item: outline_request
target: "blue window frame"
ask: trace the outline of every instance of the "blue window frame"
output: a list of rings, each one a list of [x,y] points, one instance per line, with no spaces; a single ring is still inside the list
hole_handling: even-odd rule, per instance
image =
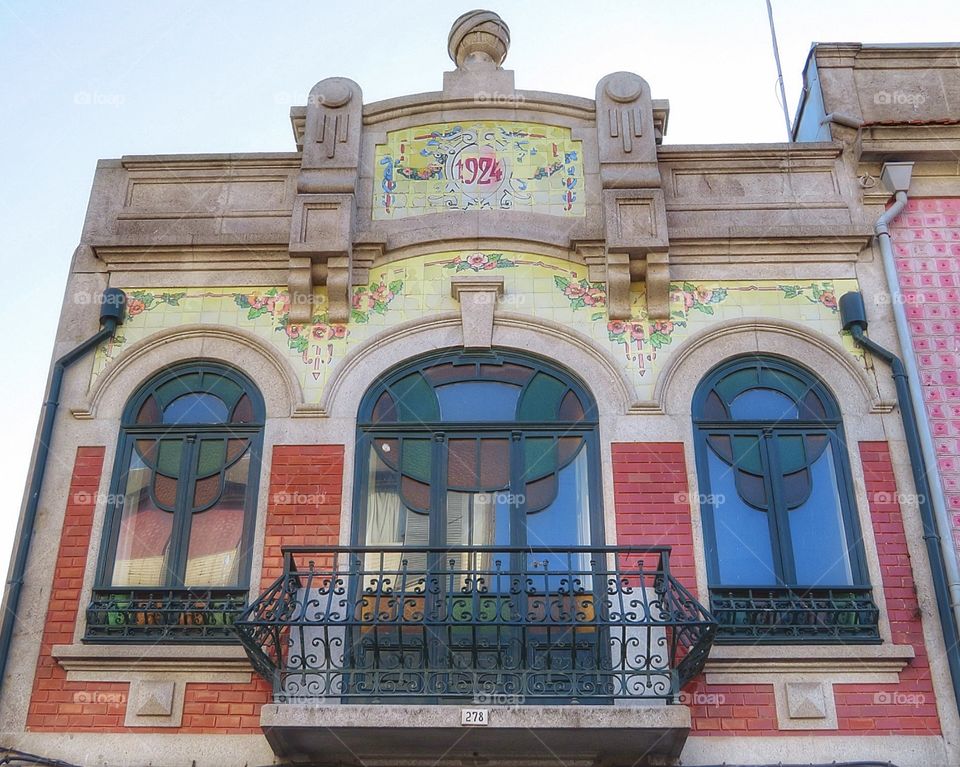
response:
[[[251,540],[259,477],[264,408],[260,393],[244,374],[223,364],[198,363],[177,366],[152,379],[135,394],[124,410],[94,598],[87,612],[87,639],[97,641],[163,639],[190,641],[201,639],[233,639],[229,623],[245,604],[249,573]]]
[[[390,373],[365,395],[359,413],[357,500],[354,534],[356,545],[474,545],[539,546],[552,544],[589,545],[603,541],[595,482],[597,476],[596,405],[583,386],[567,373],[539,359],[505,352],[474,354],[457,352],[429,356]]]
[[[778,358],[752,355],[726,363],[712,370],[699,385],[692,404],[707,566],[713,607],[722,626],[720,638],[779,641],[854,638],[876,641],[876,609],[872,603],[839,408],[831,394],[817,378],[800,366]]]

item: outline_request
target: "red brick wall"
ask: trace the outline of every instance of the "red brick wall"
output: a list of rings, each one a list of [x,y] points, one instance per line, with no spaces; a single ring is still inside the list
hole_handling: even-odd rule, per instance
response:
[[[871,734],[939,734],[940,730],[926,649],[923,638],[921,616],[915,588],[888,443],[884,442],[861,442],[859,446],[875,538],[881,567],[886,605],[894,644],[914,646],[915,657],[901,673],[899,685],[836,685],[835,691],[840,728],[850,730],[871,730]]]
[[[890,227],[899,281],[906,302],[905,307],[915,349],[928,416],[933,434],[947,502],[953,521],[953,537],[956,548],[960,553],[960,457],[960,362],[960,222],[960,198],[931,199],[911,199],[903,212]]]
[[[689,497],[683,443],[614,443],[612,447],[613,471],[617,540],[619,545],[671,545],[671,571],[686,588],[697,594]]]
[[[261,584],[263,590],[281,574],[283,564],[281,550],[282,545],[336,545],[339,541],[344,453],[343,445],[317,445],[299,446],[281,445],[274,447],[270,486],[270,501],[265,542],[263,573]]]
[[[96,684],[94,691],[88,683],[66,683],[66,673],[51,655],[51,649],[55,644],[72,644],[87,557],[93,517],[102,471],[105,448],[101,447],[79,447],[76,453],[56,562],[47,615],[42,637],[26,727],[32,730],[48,730],[98,727],[113,728],[123,722],[127,685],[122,683]],[[38,547],[42,542],[35,539],[32,546]]]
[[[839,730],[778,730],[773,685],[708,685],[700,677],[683,690],[682,700],[691,707],[692,732],[698,735],[832,735],[850,733],[880,735],[938,734],[940,730],[909,559],[888,446],[885,442],[860,444],[873,527],[881,564],[887,609],[895,643],[913,645],[916,656],[900,675],[899,685],[835,685]],[[613,472],[618,544],[670,544],[673,548],[674,569],[683,584],[694,591],[693,541],[682,443],[635,443],[613,445]]]
[[[126,683],[66,682],[66,674],[51,655],[52,645],[72,643],[97,491],[102,471],[103,447],[78,449],[58,556],[58,563],[27,721],[27,730],[37,731],[238,734],[262,733],[259,724],[260,707],[271,699],[269,685],[256,674],[245,684],[187,683],[181,728],[123,728],[128,687]],[[343,470],[343,446],[283,445],[274,447],[270,477],[262,589],[278,577],[282,569],[281,545],[334,543],[338,542]]]

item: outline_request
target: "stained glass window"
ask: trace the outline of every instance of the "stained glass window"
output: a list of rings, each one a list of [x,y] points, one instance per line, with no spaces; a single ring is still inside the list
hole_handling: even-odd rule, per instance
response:
[[[866,584],[866,575],[839,411],[831,394],[817,378],[796,364],[770,357],[750,356],[725,364],[707,375],[696,392],[693,409],[705,540],[711,585],[727,587],[752,587],[831,588]]]
[[[222,588],[243,586],[247,580],[249,538],[253,516],[264,409],[259,392],[242,373],[222,365],[195,364],[172,369],[152,380],[135,395],[126,408],[120,438],[112,504],[108,512],[108,533],[99,573],[99,587],[112,589],[175,588]]]
[[[568,373],[542,360],[505,352],[481,354],[447,353],[419,360],[385,376],[364,398],[359,414],[357,543],[368,546],[517,546],[586,545],[602,541],[596,495],[596,406],[582,385]]]

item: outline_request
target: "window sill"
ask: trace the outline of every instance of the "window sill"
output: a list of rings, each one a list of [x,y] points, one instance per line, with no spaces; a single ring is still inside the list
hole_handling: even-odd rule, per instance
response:
[[[880,683],[897,682],[897,676],[916,654],[911,645],[829,645],[799,644],[795,645],[717,645],[712,648],[704,669],[707,683],[724,684],[747,684],[759,682],[761,677],[784,674],[815,674],[830,677],[834,682],[849,677],[855,682],[876,681]]]
[[[126,680],[132,675],[160,671],[170,673],[183,673],[211,676],[210,681],[239,682],[249,681],[251,666],[242,647],[234,645],[167,645],[147,644],[141,645],[123,644],[75,644],[71,645],[55,645],[52,649],[52,655],[68,673],[68,679],[82,681],[90,674],[101,675],[113,674]]]

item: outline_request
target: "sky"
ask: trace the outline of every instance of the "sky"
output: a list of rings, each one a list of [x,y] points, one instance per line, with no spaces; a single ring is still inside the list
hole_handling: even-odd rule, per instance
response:
[[[289,106],[303,104],[312,85],[329,76],[347,76],[360,84],[367,102],[414,92],[440,90],[443,71],[453,68],[445,49],[450,23],[479,0],[446,3],[231,1],[141,3],[84,1],[0,0],[0,145],[6,148],[0,179],[0,264],[3,273],[0,313],[3,372],[0,383],[0,572],[6,572],[40,411],[70,258],[78,243],[96,162],[129,154],[294,151]],[[764,0],[671,0],[657,3],[625,0],[492,0],[485,6],[498,12],[511,28],[512,46],[504,67],[515,70],[517,87],[593,97],[596,82],[610,72],[628,69],[645,77],[656,99],[669,99],[671,108],[665,144],[781,142],[786,136]],[[948,34],[960,35],[960,5],[954,0],[808,0],[801,2],[773,1],[789,113],[797,108],[804,62],[812,42],[943,42]]]

